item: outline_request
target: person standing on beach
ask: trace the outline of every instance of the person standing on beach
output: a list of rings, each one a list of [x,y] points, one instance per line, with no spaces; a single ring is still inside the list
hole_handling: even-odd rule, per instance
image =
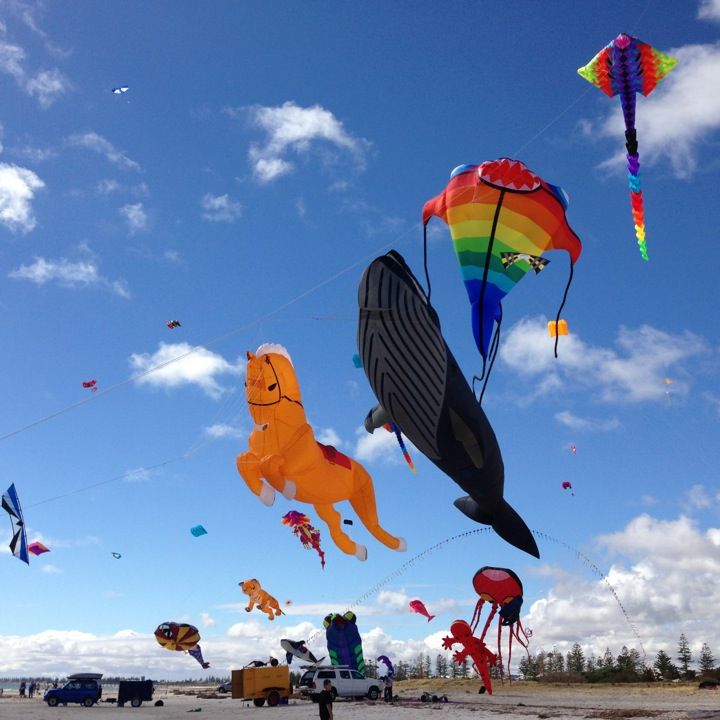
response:
[[[393,698],[393,678],[391,674],[387,674],[384,678],[384,702],[391,702]]]
[[[25,697],[26,687],[26,683],[23,679],[19,687],[19,695],[22,699],[23,698]]]
[[[332,684],[330,679],[325,679],[323,685],[323,689],[320,694],[318,701],[319,707],[319,714],[320,720],[333,720],[333,696],[331,690]]]

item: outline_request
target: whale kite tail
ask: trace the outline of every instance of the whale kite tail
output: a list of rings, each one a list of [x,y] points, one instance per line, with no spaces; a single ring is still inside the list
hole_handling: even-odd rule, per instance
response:
[[[465,496],[454,501],[454,505],[469,518],[480,523],[490,525],[501,538],[519,549],[538,558],[540,557],[539,551],[532,533],[518,513],[503,499],[499,503],[492,511],[485,510],[471,496]]]

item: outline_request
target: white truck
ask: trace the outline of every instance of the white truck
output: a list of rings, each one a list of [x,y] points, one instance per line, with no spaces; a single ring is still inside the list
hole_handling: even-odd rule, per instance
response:
[[[338,697],[367,697],[372,700],[377,700],[380,695],[380,681],[375,678],[366,678],[358,671],[347,666],[321,665],[307,667],[299,682],[298,691],[305,696],[310,696],[313,702],[317,702],[325,680],[330,678],[332,685],[331,692],[334,699]]]

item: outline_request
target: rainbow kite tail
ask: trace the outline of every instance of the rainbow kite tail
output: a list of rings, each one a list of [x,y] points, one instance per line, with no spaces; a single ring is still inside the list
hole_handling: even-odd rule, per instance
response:
[[[417,474],[417,471],[402,438],[402,434],[399,428],[393,422],[384,424],[384,428],[389,432],[394,432],[396,436],[398,443],[407,464],[414,474]]]
[[[626,131],[627,165],[631,204],[634,226],[638,244],[641,255],[644,260],[649,260],[646,243],[644,208],[639,169],[640,168],[638,148],[635,128]]]

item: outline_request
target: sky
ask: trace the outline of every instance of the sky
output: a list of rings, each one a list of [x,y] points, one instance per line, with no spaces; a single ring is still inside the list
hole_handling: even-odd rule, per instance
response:
[[[720,431],[720,357],[717,294],[720,160],[720,1],[586,2],[382,2],[130,3],[114,10],[87,0],[64,4],[0,0],[0,487],[16,483],[30,538],[51,548],[27,566],[9,554],[10,524],[0,518],[0,675],[56,675],[84,671],[172,678],[225,674],[253,659],[280,655],[279,638],[308,639],[315,654],[324,655],[323,616],[354,609],[368,657],[436,655],[453,619],[470,619],[476,600],[471,577],[483,565],[513,568],[524,584],[523,624],[533,630],[531,650],[567,650],[578,641],[587,654],[630,647],[673,654],[682,631],[696,655],[704,641],[720,657],[720,488],[716,460]],[[375,401],[363,372],[355,368],[358,280],[369,260],[394,247],[423,278],[421,206],[443,190],[455,165],[514,156],[571,196],[567,219],[584,244],[563,316],[571,327],[555,359],[545,323],[556,314],[566,280],[567,255],[554,251],[542,275],[529,274],[504,301],[503,342],[483,403],[506,462],[505,497],[539,535],[540,561],[513,548],[487,530],[449,539],[480,528],[452,506],[460,488],[411,447],[418,475],[410,473],[390,433],[365,434],[361,423]],[[233,462],[253,429],[244,396],[245,353],[267,341],[289,349],[315,436],[358,459],[372,474],[382,526],[407,539],[407,553],[396,553],[372,539],[346,503],[338,506],[351,536],[369,548],[366,563],[340,553],[312,509],[279,497],[268,509],[243,484]],[[632,33],[680,61],[652,95],[638,100],[637,122],[650,262],[638,254],[630,215],[620,106],[575,73],[620,32]],[[428,266],[444,336],[468,378],[481,368],[470,327],[470,311],[446,225],[434,219],[429,227]],[[203,671],[189,656],[163,650],[151,636],[158,623],[171,620],[196,624],[211,670]],[[326,568],[279,521],[291,508],[308,512],[323,537]],[[248,615],[238,581],[256,577],[287,612],[272,623],[256,611]],[[437,616],[430,624],[407,608],[418,598]],[[199,523],[209,532],[196,539],[188,530]],[[81,386],[95,378],[97,393]]]

